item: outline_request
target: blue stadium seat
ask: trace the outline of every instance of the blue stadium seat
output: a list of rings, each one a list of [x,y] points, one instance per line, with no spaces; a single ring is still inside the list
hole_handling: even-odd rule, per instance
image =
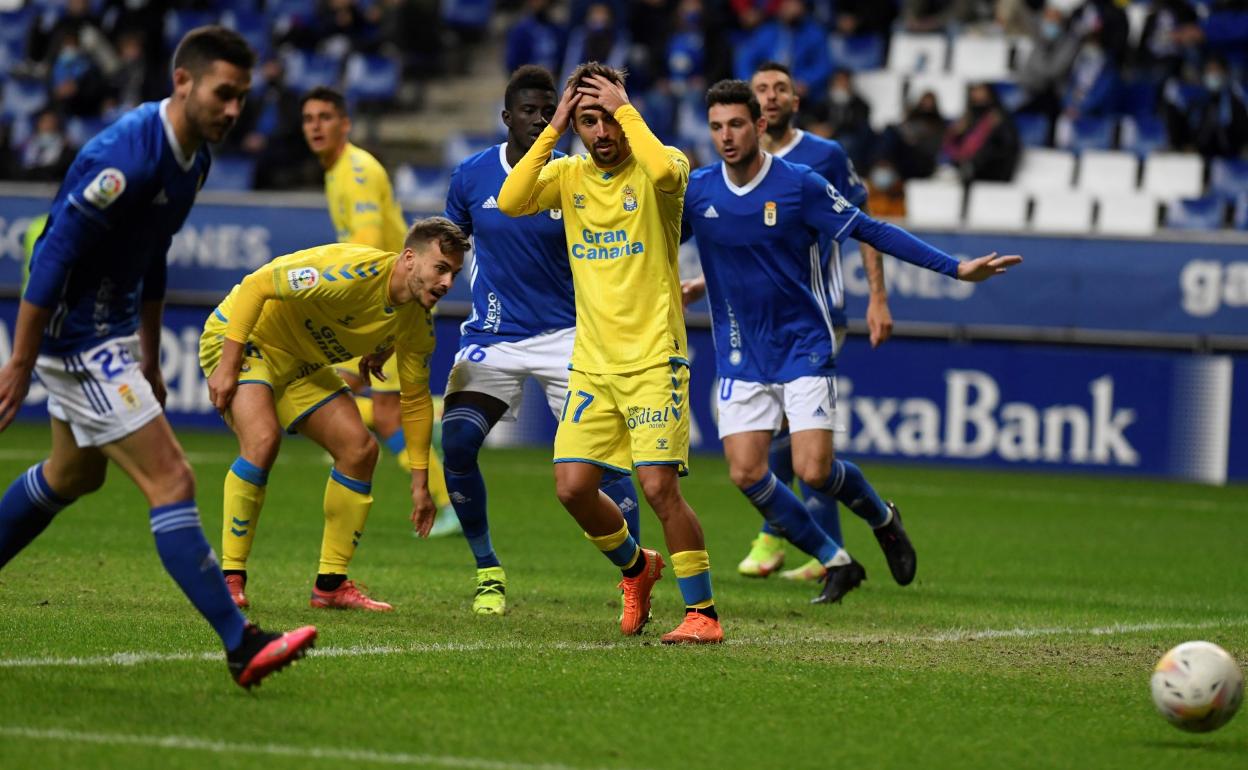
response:
[[[884,66],[885,43],[883,37],[876,35],[864,35],[844,36],[835,34],[830,37],[829,50],[834,66],[855,71],[880,69]]]
[[[74,147],[81,147],[92,138],[113,122],[113,119],[100,116],[83,118],[79,117],[70,118],[65,125],[65,133],[68,140]]]
[[[1122,118],[1120,126],[1119,144],[1121,149],[1133,152],[1141,156],[1160,150],[1166,149],[1169,145],[1169,141],[1165,123],[1154,115],[1129,115]]]
[[[28,5],[18,10],[0,12],[0,42],[21,44],[24,51],[24,44],[33,15],[33,6]],[[8,68],[0,71],[7,72]]]
[[[225,26],[238,32],[256,52],[259,59],[264,60],[271,52],[272,48],[271,39],[271,28],[269,20],[261,13],[255,10],[239,9],[231,9],[222,14],[221,23]]]
[[[1101,150],[1111,149],[1113,145],[1115,122],[1111,117],[1081,117],[1072,122],[1072,133],[1069,148],[1077,153],[1092,149]]]
[[[399,83],[399,68],[396,62],[388,57],[355,53],[349,57],[346,64],[345,83],[346,98],[351,101],[391,102],[396,97]]]
[[[306,54],[296,49],[288,52],[283,55],[286,68],[286,82],[298,92],[304,92],[320,85],[337,87],[340,79],[340,61],[332,57],[315,54]]]
[[[1048,147],[1051,126],[1048,116],[1040,113],[1018,113],[1013,116],[1019,135],[1020,140],[1025,147]]]
[[[1165,208],[1164,227],[1186,230],[1217,230],[1222,228],[1225,214],[1225,201],[1222,197],[1213,195],[1195,199],[1180,199],[1168,202]]]
[[[1210,192],[1228,199],[1248,194],[1248,159],[1228,158],[1216,158],[1211,161],[1210,172]]]
[[[1155,116],[1157,112],[1157,84],[1147,79],[1138,79],[1122,83],[1119,90],[1119,111],[1123,114],[1138,117],[1148,117]]]
[[[1027,98],[1026,92],[1019,86],[1015,83],[1006,81],[1000,81],[990,84],[1002,105],[1009,112],[1016,112],[1023,104]]]
[[[222,154],[214,155],[211,168],[203,189],[213,191],[244,191],[252,189],[252,183],[254,174],[255,160],[247,156]]]
[[[448,24],[457,27],[475,29],[483,29],[487,27],[493,12],[494,0],[444,0],[440,3],[442,19]]]
[[[1236,229],[1248,231],[1248,193],[1242,193],[1238,197],[1233,206],[1232,224]]]
[[[174,10],[166,13],[164,21],[164,42],[167,50],[172,52],[185,34],[190,30],[200,26],[216,24],[220,18],[216,11],[196,11]]]
[[[4,83],[3,91],[0,95],[0,115],[7,118],[28,117],[42,109],[47,104],[48,96],[45,84],[40,80],[24,77],[11,77]]]

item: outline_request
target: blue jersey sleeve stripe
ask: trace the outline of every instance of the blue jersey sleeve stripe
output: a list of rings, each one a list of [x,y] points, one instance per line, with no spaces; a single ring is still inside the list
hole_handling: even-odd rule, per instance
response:
[[[67,199],[71,205],[90,220],[98,224],[107,229],[111,229],[111,226],[107,219],[101,215],[98,211],[80,202],[75,194],[69,194]]]
[[[833,238],[836,242],[842,240],[842,236],[855,220],[861,213],[861,209],[856,209],[854,213],[836,234]]]

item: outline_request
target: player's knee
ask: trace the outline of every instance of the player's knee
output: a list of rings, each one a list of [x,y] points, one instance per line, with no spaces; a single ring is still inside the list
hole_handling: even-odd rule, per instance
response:
[[[43,467],[44,478],[55,493],[64,498],[73,499],[95,492],[103,486],[106,478],[107,463],[77,463],[72,465],[58,466],[48,461]]]
[[[833,457],[830,453],[821,452],[816,454],[803,456],[795,456],[793,464],[795,473],[801,481],[814,488],[819,488],[826,484],[831,468]]]
[[[747,489],[755,485],[765,477],[768,471],[766,464],[739,464],[735,463],[730,465],[729,476],[734,485],[743,490]]]
[[[672,510],[679,506],[680,494],[676,473],[670,474],[647,474],[640,479],[643,494],[651,508],[661,517],[667,511]]]
[[[268,470],[273,467],[280,449],[282,438],[280,429],[274,427],[270,429],[263,429],[251,432],[240,442],[240,454],[248,461],[260,468]]]
[[[195,478],[191,467],[184,457],[172,458],[161,471],[156,480],[155,489],[149,496],[153,505],[159,505],[193,499],[195,494]]]
[[[571,510],[591,505],[600,493],[596,485],[588,483],[585,479],[578,476],[556,474],[556,495],[564,507]]]
[[[445,468],[452,473],[467,473],[476,467],[480,450],[485,438],[479,426],[466,419],[451,419],[442,423],[442,446]]]

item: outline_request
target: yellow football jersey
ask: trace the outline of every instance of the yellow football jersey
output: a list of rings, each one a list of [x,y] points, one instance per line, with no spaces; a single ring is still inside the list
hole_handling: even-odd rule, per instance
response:
[[[407,230],[402,211],[396,200],[386,171],[372,155],[348,142],[336,163],[325,173],[325,189],[331,218],[335,228],[337,240],[346,243],[359,243],[392,252],[401,252]]]
[[[432,406],[429,394],[429,365],[436,342],[431,312],[414,300],[395,306],[389,298],[389,284],[399,255],[357,244],[329,244],[279,257],[250,274],[232,290],[213,315],[226,326],[225,337],[244,344],[253,339],[263,348],[277,348],[307,363],[309,367],[340,363],[365,355],[395,348],[405,430],[414,468],[427,467],[428,432],[432,423]]]
[[[560,135],[548,126],[505,181],[497,200],[501,211],[515,217],[549,209],[561,208],[576,296],[576,334],[571,367],[579,371],[602,374],[634,372],[688,356],[677,259],[684,197],[689,175],[689,161],[677,148],[666,147],[650,132],[635,109],[627,104],[615,113],[633,152],[624,162],[611,169],[601,169],[586,155],[564,157],[546,162]]]

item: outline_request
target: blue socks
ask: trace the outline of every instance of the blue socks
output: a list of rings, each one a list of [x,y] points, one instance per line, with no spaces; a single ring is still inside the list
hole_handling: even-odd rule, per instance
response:
[[[403,430],[401,428],[388,438],[384,439],[383,443],[391,454],[397,456],[401,454],[405,448],[405,438]]]
[[[57,513],[73,502],[56,494],[46,482],[41,463],[30,468],[15,480],[0,499],[0,567],[2,567],[43,531]]]
[[[834,540],[844,546],[845,542],[842,532],[838,507],[835,502],[822,495],[808,485],[803,481],[799,481],[798,489],[804,502],[812,517],[822,530]]]
[[[774,435],[770,445],[769,456],[769,468],[784,486],[791,488],[795,473],[792,462],[791,435],[787,423],[778,434]],[[777,531],[769,520],[764,519],[762,531],[767,534],[778,537],[784,537],[783,533]]]
[[[465,536],[474,556],[478,569],[501,566],[490,539],[487,512],[487,496],[485,483],[478,464],[479,450],[492,426],[483,413],[469,406],[458,406],[446,412],[442,420],[442,444],[444,456],[445,479],[449,495]]]
[[[203,534],[196,505],[192,499],[177,503],[152,508],[150,512],[151,527],[159,555],[166,570],[195,607],[216,630],[228,651],[234,650],[242,642],[245,619],[231,599],[219,564]]]
[[[600,490],[613,500],[620,510],[626,522],[629,533],[637,543],[641,545],[640,526],[640,508],[637,493],[630,475],[610,470],[604,470],[600,486]]]
[[[837,459],[833,461],[830,474],[826,483],[816,491],[820,494],[830,497],[844,504],[873,528],[878,528],[886,524],[890,517],[890,512],[878,494],[866,479],[862,472],[854,463]],[[832,500],[824,500],[826,504],[834,507]]]
[[[763,479],[742,491],[781,535],[798,547],[824,564],[830,563],[841,550],[840,545],[819,528],[804,505],[788,487],[782,484],[774,473],[769,472]]]

